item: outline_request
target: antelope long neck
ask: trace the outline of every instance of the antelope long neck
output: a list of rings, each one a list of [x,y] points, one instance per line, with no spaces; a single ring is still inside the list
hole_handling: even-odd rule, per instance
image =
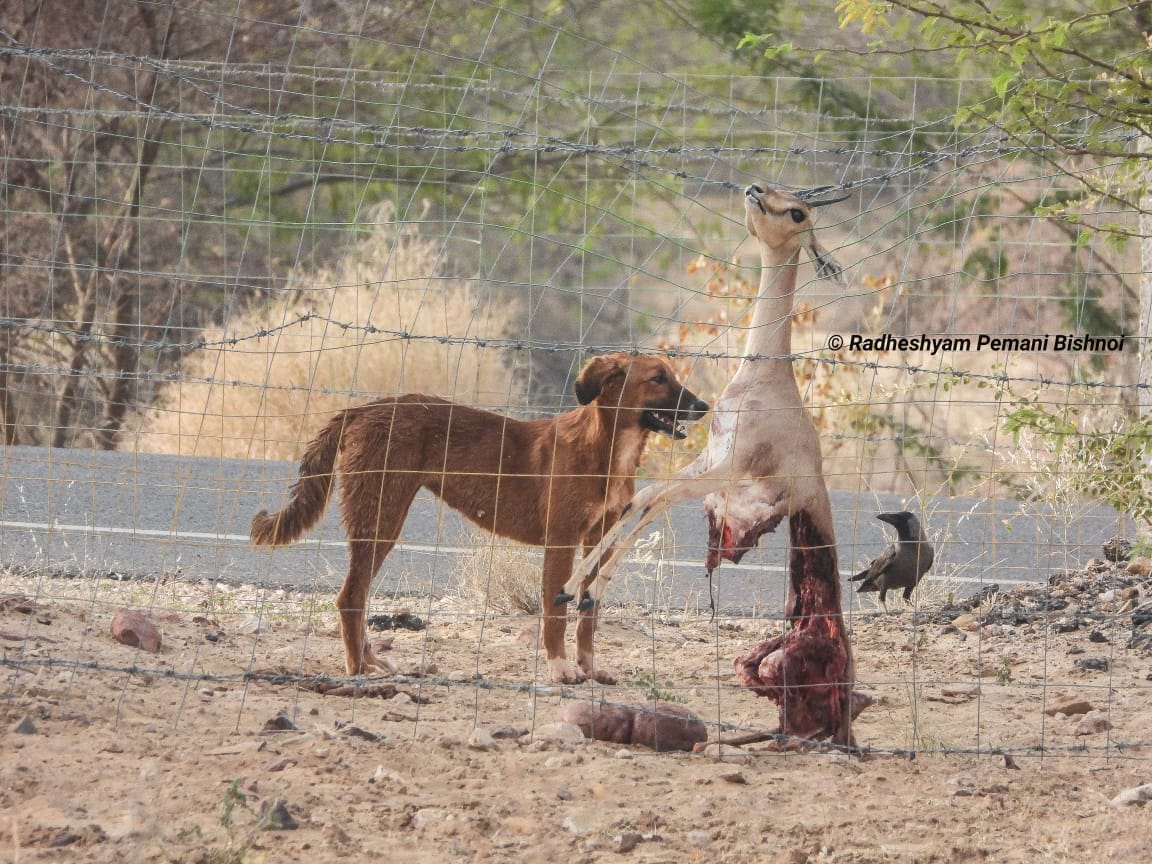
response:
[[[750,357],[787,358],[791,353],[792,314],[797,278],[799,247],[778,250],[760,242],[761,268],[758,294],[755,302],[744,353]],[[785,372],[788,379],[794,381],[791,361],[787,359],[757,359],[754,367],[780,375]]]

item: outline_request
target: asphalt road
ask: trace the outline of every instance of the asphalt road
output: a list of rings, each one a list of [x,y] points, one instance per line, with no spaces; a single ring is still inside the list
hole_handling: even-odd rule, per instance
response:
[[[320,526],[296,546],[271,550],[250,547],[247,527],[257,509],[278,509],[297,469],[292,463],[212,458],[188,458],[121,452],[10,447],[0,449],[0,567],[59,576],[101,574],[140,579],[172,574],[184,579],[337,590],[347,562],[336,501]],[[987,585],[1046,580],[1050,574],[1100,556],[1100,544],[1121,530],[1124,522],[1109,508],[1087,507],[1055,513],[1044,506],[966,498],[931,498],[921,508],[938,553],[931,577],[963,595]],[[506,544],[472,528],[430,496],[419,496],[405,526],[402,542],[385,563],[377,582],[377,596],[433,597],[454,590],[462,559],[486,544]],[[689,502],[670,513],[646,562],[629,558],[609,590],[608,602],[635,601],[671,610],[708,608],[703,566],[706,526],[700,502]],[[715,584],[720,611],[733,614],[770,614],[783,608],[787,532],[783,527],[737,565],[724,563]],[[885,494],[832,492],[842,576],[854,573],[891,541],[891,529],[873,517],[880,511],[904,509],[901,497]]]

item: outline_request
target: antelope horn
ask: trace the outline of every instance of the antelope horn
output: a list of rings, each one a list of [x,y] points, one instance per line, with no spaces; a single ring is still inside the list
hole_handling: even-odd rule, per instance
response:
[[[835,198],[812,200],[805,200],[809,207],[819,207],[841,202],[848,199],[851,195],[847,194]]]
[[[816,274],[817,278],[827,279],[837,283],[843,283],[843,269],[833,256],[813,238],[808,245],[807,250],[816,267]]]

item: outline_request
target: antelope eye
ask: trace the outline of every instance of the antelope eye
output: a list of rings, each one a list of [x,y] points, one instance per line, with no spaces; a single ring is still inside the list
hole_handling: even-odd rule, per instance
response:
[[[806,217],[806,215],[804,211],[798,208],[791,208],[789,212],[793,220],[796,224],[803,222]]]
[[[650,383],[657,385],[664,385],[667,379],[664,373],[658,373],[650,379]]]

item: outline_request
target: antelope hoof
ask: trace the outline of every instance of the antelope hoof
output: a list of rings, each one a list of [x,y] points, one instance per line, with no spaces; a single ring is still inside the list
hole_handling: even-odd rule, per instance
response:
[[[567,604],[574,599],[573,595],[563,591],[560,591],[555,597],[553,602],[555,606],[562,606]]]
[[[598,601],[592,598],[588,592],[585,592],[580,601],[577,607],[578,611],[586,611],[592,609],[596,606]]]

